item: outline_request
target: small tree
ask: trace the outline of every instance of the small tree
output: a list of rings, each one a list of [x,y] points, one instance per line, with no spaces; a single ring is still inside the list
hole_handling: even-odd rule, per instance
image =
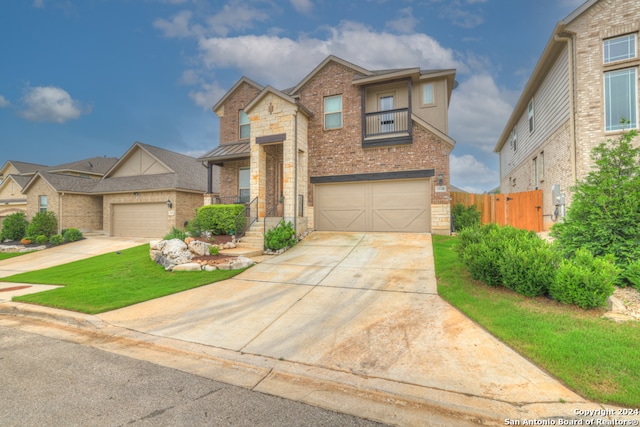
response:
[[[460,231],[467,228],[480,227],[480,221],[481,213],[475,205],[470,205],[465,207],[462,203],[456,203],[452,209],[453,223],[456,231]]]
[[[27,235],[34,238],[40,235],[43,235],[47,237],[50,237],[57,233],[57,226],[58,228],[57,220],[54,213],[50,211],[43,212],[38,212],[33,218],[26,231]]]
[[[578,249],[585,248],[595,256],[614,255],[616,264],[625,265],[640,259],[640,148],[634,148],[630,143],[637,133],[634,129],[622,133],[619,139],[606,141],[593,149],[592,156],[595,166],[585,179],[572,188],[574,192],[573,199],[564,222],[555,224],[551,230],[551,235],[556,238],[557,246],[566,257],[573,257]]]
[[[2,222],[2,229],[0,232],[0,241],[7,240],[19,241],[26,235],[26,231],[28,226],[28,222],[25,216],[24,212],[17,212],[6,217]]]

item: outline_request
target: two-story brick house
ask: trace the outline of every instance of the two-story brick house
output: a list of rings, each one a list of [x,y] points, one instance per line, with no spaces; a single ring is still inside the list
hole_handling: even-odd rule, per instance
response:
[[[450,230],[449,189],[449,155],[455,143],[448,135],[448,108],[455,81],[455,70],[424,71],[417,68],[371,71],[330,55],[294,87],[284,90],[261,85],[245,77],[241,78],[212,109],[220,119],[220,145],[199,159],[220,167],[220,195],[223,202],[250,202],[259,218],[278,216],[277,205],[282,202],[284,219],[294,223],[298,232],[311,228],[318,230],[428,232],[447,234]]]
[[[593,148],[605,140],[618,138],[623,127],[620,122],[623,118],[630,121],[626,128],[638,128],[638,68],[640,64],[637,43],[640,26],[640,3],[632,0],[589,0],[576,9],[556,26],[494,149],[500,156],[501,194],[539,189],[543,190],[543,228],[547,229],[556,221],[560,220],[571,201],[571,186],[588,174],[592,167],[591,153]]]

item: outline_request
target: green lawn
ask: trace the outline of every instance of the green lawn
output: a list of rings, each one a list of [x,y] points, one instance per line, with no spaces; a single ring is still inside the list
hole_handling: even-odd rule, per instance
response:
[[[433,236],[434,252],[439,294],[445,299],[494,335],[564,383],[579,394],[591,400],[637,408],[640,404],[640,322],[617,323],[601,318],[602,310],[585,311],[572,306],[562,305],[544,297],[528,298],[503,288],[492,288],[472,279],[451,248],[455,237]]]
[[[226,279],[239,274],[242,270],[225,271],[221,270],[194,272],[166,272],[163,267],[154,263],[149,256],[149,244],[115,253],[111,253],[46,269],[16,275],[0,279],[0,281],[40,284],[65,285],[57,289],[13,298],[15,301],[26,302],[92,314],[108,311]]]
[[[11,258],[27,254],[32,252],[34,251],[28,251],[30,252],[11,253],[0,253],[0,261]]]

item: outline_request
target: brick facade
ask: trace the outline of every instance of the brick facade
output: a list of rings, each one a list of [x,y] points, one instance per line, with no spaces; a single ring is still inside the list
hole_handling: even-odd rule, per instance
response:
[[[283,180],[283,191],[285,199],[285,217],[295,219],[302,210],[305,224],[313,228],[313,185],[309,183],[311,177],[425,170],[433,170],[434,176],[443,175],[442,185],[448,189],[450,180],[449,159],[452,144],[416,122],[412,121],[413,137],[411,143],[363,148],[362,122],[364,89],[353,84],[356,70],[337,61],[328,61],[296,90],[293,98],[288,94],[267,89],[260,96],[257,88],[243,81],[233,89],[215,111],[220,118],[220,144],[236,142],[238,133],[238,111],[246,109],[251,123],[251,160],[224,161],[220,176],[222,197],[237,195],[239,168],[251,164],[251,198],[258,197],[259,211],[262,215],[272,206],[278,195],[279,179]],[[448,233],[450,228],[449,191],[435,192],[437,179],[431,179],[432,227],[433,232]],[[324,129],[324,97],[342,95],[342,128],[329,130]],[[271,145],[256,144],[257,138],[276,134],[286,135],[285,139]],[[294,198],[295,193],[304,196],[304,206],[295,213]],[[293,184],[297,176],[298,186],[295,192]],[[302,113],[301,105],[312,114]]]

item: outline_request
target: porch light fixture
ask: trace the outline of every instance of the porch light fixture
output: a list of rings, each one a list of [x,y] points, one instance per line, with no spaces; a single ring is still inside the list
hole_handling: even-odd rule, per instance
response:
[[[166,202],[167,205],[169,209],[171,209],[173,205],[172,204],[171,200],[169,198]]]
[[[443,185],[443,179],[444,177],[442,172],[438,174],[438,185],[441,186]]]

